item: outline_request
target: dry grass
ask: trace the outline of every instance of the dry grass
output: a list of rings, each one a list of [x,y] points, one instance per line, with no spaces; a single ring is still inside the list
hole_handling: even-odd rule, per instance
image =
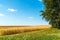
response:
[[[48,29],[52,27],[50,26],[0,26],[0,35],[7,35],[20,33],[28,32],[37,30],[44,29]]]

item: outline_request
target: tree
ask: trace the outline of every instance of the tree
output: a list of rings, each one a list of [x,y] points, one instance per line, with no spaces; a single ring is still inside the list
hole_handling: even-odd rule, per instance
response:
[[[60,0],[44,0],[45,8],[46,9],[42,12],[41,16],[42,14],[43,18],[45,18],[46,21],[49,21],[49,25],[50,24],[53,26],[51,27],[60,28]]]

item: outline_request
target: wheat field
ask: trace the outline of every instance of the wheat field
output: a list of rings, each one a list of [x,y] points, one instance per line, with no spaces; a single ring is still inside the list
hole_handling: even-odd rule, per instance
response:
[[[0,26],[0,35],[8,35],[21,33],[34,31],[42,29],[48,29],[52,27],[48,25],[49,26]]]

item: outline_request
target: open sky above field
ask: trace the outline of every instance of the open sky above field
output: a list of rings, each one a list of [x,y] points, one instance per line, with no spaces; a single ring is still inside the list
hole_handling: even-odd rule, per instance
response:
[[[45,9],[44,6],[44,4],[42,0],[0,0],[0,25],[48,25],[48,22],[47,22],[41,18],[43,17],[39,15],[41,14],[40,11]]]

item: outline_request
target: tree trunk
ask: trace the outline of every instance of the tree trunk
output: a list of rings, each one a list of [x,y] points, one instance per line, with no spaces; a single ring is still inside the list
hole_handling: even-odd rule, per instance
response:
[[[60,28],[60,22],[59,20],[58,24],[59,30]]]

